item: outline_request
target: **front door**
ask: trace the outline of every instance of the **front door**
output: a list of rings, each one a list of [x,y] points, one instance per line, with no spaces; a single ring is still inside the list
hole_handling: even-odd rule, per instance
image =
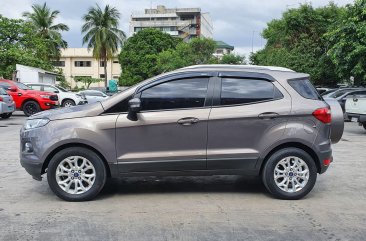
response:
[[[142,110],[138,115],[138,121],[132,121],[127,118],[127,114],[120,114],[117,120],[116,127],[116,140],[117,158],[120,172],[146,172],[169,171],[198,170],[206,169],[207,124],[211,106],[207,104],[207,99],[209,82],[209,78],[203,77],[192,78],[176,79],[168,82],[164,82],[144,90],[136,95],[141,98]]]

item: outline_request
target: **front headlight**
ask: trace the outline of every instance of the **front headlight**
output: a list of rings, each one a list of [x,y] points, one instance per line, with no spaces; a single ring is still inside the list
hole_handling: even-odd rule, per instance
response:
[[[24,126],[24,129],[27,130],[37,128],[44,126],[48,124],[50,120],[48,119],[30,119],[32,120],[27,120]]]
[[[50,99],[50,96],[48,95],[40,95],[41,98],[46,99]]]

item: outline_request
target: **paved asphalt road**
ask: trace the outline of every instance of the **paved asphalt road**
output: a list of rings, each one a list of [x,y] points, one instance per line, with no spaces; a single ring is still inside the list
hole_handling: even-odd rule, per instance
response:
[[[214,241],[223,240],[227,241],[238,240],[366,240],[366,131],[353,123],[347,123],[342,142],[334,146],[334,161],[326,174],[318,176],[318,180],[314,189],[305,199],[297,201],[287,201],[277,200],[268,195],[259,179],[226,176],[202,177],[136,178],[110,181],[95,201],[80,203],[71,203],[60,200],[50,190],[45,179],[41,182],[33,180],[19,164],[19,130],[25,119],[23,115],[17,115],[8,120],[0,120],[0,240],[121,240],[136,241],[145,240],[149,241],[162,240],[207,240]]]

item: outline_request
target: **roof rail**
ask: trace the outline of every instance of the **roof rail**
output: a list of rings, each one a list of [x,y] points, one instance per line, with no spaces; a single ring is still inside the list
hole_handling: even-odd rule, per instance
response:
[[[273,66],[268,66],[250,65],[239,65],[221,64],[206,64],[204,65],[195,65],[182,68],[183,69],[188,69],[207,68],[237,68],[239,69],[243,68],[250,69],[257,69],[266,70],[277,71],[296,72],[288,68]]]

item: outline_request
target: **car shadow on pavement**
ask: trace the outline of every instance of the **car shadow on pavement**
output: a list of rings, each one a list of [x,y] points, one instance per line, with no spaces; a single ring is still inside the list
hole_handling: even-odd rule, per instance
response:
[[[209,192],[216,193],[222,192],[243,193],[259,193],[268,194],[259,177],[227,176],[220,175],[216,176],[183,177],[136,177],[116,179],[109,179],[102,191],[96,199],[103,199],[116,194],[124,195],[133,194],[184,193],[198,193],[200,192],[205,193]]]

